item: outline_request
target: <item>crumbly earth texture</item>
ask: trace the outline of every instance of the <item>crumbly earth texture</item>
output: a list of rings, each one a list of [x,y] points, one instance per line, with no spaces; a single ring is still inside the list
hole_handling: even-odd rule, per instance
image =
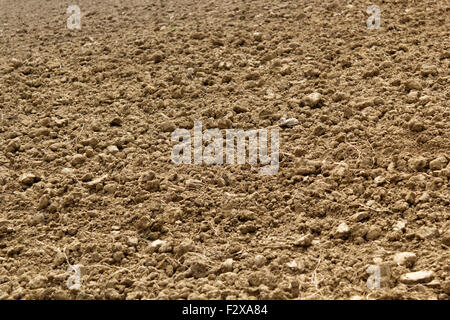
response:
[[[433,0],[339,1],[260,0],[68,1],[0,0],[0,299],[450,299],[450,219],[450,110],[449,106],[450,28],[450,2]],[[173,164],[171,133],[176,127],[192,130],[194,121],[202,121],[203,128],[280,129],[280,164],[278,174],[261,176],[258,165]],[[68,5],[81,7],[81,30],[67,29]],[[366,27],[368,5],[380,5],[381,26],[376,30]],[[282,117],[298,119],[290,126],[279,126]]]

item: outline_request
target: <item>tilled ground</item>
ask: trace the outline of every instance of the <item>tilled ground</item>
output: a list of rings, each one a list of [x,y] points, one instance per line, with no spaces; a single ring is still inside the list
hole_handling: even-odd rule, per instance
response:
[[[450,4],[446,1],[289,1],[193,0],[142,1],[27,1],[0,0],[0,299],[448,299],[450,294],[449,256],[450,236],[450,110],[449,105],[450,27]],[[171,160],[171,132],[176,128],[192,129],[195,120],[206,128],[280,129],[280,166],[277,175],[260,176],[259,165],[175,165]],[[75,3],[82,11],[81,30],[68,30],[66,8]],[[381,28],[370,30],[366,25],[368,6],[374,4],[381,7]],[[75,278],[75,265],[81,273],[80,290],[69,289]],[[294,127],[279,127],[282,117],[298,119]],[[379,279],[380,289],[373,288],[373,279]]]

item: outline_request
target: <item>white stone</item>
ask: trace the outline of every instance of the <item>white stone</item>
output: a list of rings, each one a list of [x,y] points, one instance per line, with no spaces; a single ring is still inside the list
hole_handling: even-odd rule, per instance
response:
[[[402,253],[398,253],[394,256],[393,261],[398,265],[402,265],[408,267],[412,267],[416,261],[417,259],[417,257],[415,253],[409,252],[400,252]]]
[[[427,270],[423,270],[421,271],[413,272],[405,274],[400,277],[400,282],[404,283],[405,284],[411,284],[426,283],[430,282],[433,278],[434,276],[434,272],[432,271]]]
[[[287,119],[284,117],[280,119],[280,127],[288,127],[290,128],[295,126],[298,125],[299,121],[295,118],[289,118]]]
[[[337,227],[335,235],[339,238],[343,238],[349,235],[350,231],[350,229],[348,225],[344,222],[343,222]]]

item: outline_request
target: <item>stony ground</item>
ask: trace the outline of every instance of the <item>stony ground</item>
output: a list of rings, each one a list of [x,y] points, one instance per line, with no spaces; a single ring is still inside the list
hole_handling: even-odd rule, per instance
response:
[[[100,1],[0,0],[0,299],[449,299],[450,291],[450,187],[450,110],[449,106],[450,28],[450,4],[446,1],[368,1],[230,0]],[[202,121],[204,128],[280,128],[280,168],[276,175],[260,176],[259,165],[175,165],[171,160],[171,132],[176,128],[191,129],[195,120]],[[68,30],[66,8],[74,3],[81,8],[81,30]],[[366,8],[373,3],[381,8],[381,28],[368,30]],[[291,127],[279,126],[283,117],[296,119]]]

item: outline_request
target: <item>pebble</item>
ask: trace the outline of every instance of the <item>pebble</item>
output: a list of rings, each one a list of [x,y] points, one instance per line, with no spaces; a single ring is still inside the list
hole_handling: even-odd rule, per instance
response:
[[[430,196],[428,192],[424,192],[417,200],[417,202],[428,202],[430,200]]]
[[[422,121],[412,118],[408,123],[408,127],[411,131],[416,132],[420,132],[424,130],[425,128],[425,126]]]
[[[366,239],[369,241],[375,240],[379,238],[381,235],[382,231],[380,227],[379,226],[371,225],[366,235]]]
[[[161,247],[165,242],[164,240],[156,239],[158,240],[154,240],[151,244],[152,247],[157,248]]]
[[[422,88],[421,84],[416,80],[412,79],[405,82],[405,86],[408,91],[411,90],[421,90]]]
[[[400,252],[402,253],[398,253],[394,256],[393,260],[397,265],[401,265],[409,268],[413,266],[417,259],[417,257],[415,253],[411,252]]]
[[[444,169],[447,165],[448,161],[446,157],[442,155],[435,159],[431,161],[430,160],[429,166],[431,170],[440,170]]]
[[[171,132],[175,130],[176,128],[175,124],[171,121],[165,121],[160,124],[160,129],[164,132]]]
[[[294,245],[296,246],[307,247],[311,245],[312,244],[313,236],[310,234],[300,237],[298,240],[295,241]]]
[[[442,241],[444,245],[449,246],[450,246],[450,229],[448,230],[446,230],[442,235]]]
[[[47,208],[50,202],[50,197],[47,195],[43,195],[40,199],[38,205],[37,210],[41,210]]]
[[[422,65],[421,74],[422,76],[435,75],[439,74],[437,69],[436,66],[432,65],[424,65],[423,67]]]
[[[202,181],[195,179],[189,179],[185,181],[185,186],[186,184],[187,189],[193,190],[196,189],[201,188],[203,185]]]
[[[259,254],[255,256],[254,260],[256,267],[262,267],[266,262],[266,258],[262,255]]]
[[[409,103],[414,103],[418,101],[419,97],[419,92],[415,90],[411,90],[406,97],[406,102]]]
[[[184,255],[184,254],[189,252],[193,252],[196,250],[194,242],[190,240],[186,240],[177,246],[176,251],[177,255],[180,256]]]
[[[257,227],[252,223],[247,223],[242,225],[238,228],[239,230],[242,234],[253,233],[257,230]]]
[[[292,269],[297,269],[298,267],[297,262],[295,260],[291,260],[293,261],[287,263],[287,266]]]
[[[118,147],[114,145],[111,145],[107,147],[107,149],[108,153],[113,154],[115,154],[119,152],[119,151]]]
[[[38,178],[32,173],[24,173],[24,174],[20,176],[19,181],[20,183],[25,185],[30,186],[36,182],[37,182]]]
[[[164,54],[163,56],[162,52],[157,52],[154,54],[153,55],[151,59],[155,62],[153,63],[158,63],[162,62],[163,58],[164,60]]]
[[[433,227],[429,227],[423,226],[415,233],[416,237],[422,240],[424,240],[434,238],[438,236],[439,234],[439,232],[437,228]]]
[[[298,125],[299,121],[295,118],[286,118],[284,117],[280,119],[280,127],[286,127],[291,128],[297,125]]]
[[[448,295],[450,295],[450,280],[449,280],[445,281],[445,282],[441,284],[441,286],[445,294],[446,293]]]
[[[285,66],[280,70],[280,74],[283,76],[288,75],[292,73],[292,68],[289,66]]]
[[[17,140],[13,140],[7,145],[6,150],[8,152],[14,153],[18,151],[20,148],[20,144],[18,140],[16,139]]]
[[[42,275],[38,275],[29,281],[28,285],[30,289],[36,289],[43,288],[47,285],[48,281],[48,278]]]
[[[402,283],[407,284],[429,283],[434,277],[434,271],[423,270],[421,271],[413,272],[404,274],[400,277],[399,281]]]
[[[385,183],[386,181],[385,177],[381,176],[377,176],[374,180],[375,184],[378,186],[379,186]]]
[[[370,217],[369,213],[365,211],[363,212],[359,212],[353,215],[352,216],[352,220],[356,222],[359,222],[364,220],[368,220]]]
[[[138,245],[139,241],[140,240],[136,237],[129,236],[127,239],[127,244],[131,247],[136,247]]]
[[[233,107],[233,111],[235,111],[237,113],[243,113],[248,112],[248,109],[242,106],[235,106]]]
[[[110,122],[110,126],[121,126],[122,124],[122,119],[119,117],[114,117]],[[98,123],[93,123],[92,125],[92,129],[95,131],[100,131],[100,124]]]
[[[432,100],[431,99],[429,96],[425,95],[424,96],[420,96],[418,100],[420,105],[424,106],[425,105]]]
[[[233,259],[231,258],[229,258],[225,260],[222,265],[222,270],[225,272],[232,272],[233,270]]]
[[[335,234],[336,237],[339,238],[346,238],[350,233],[350,229],[348,225],[344,222],[342,222],[337,228]]]
[[[163,241],[159,246],[158,252],[161,253],[169,253],[173,251],[173,247],[171,243],[167,241]]]
[[[314,107],[318,106],[322,101],[322,96],[320,93],[316,92],[314,92],[304,97],[303,101],[307,106]]]
[[[409,168],[415,171],[423,171],[426,167],[428,163],[427,159],[421,156],[417,157],[411,158],[408,160],[408,164]]]
[[[11,60],[11,64],[14,68],[18,68],[22,66],[23,64],[23,62],[15,58],[12,58]]]
[[[117,187],[115,183],[109,183],[104,186],[104,191],[108,194],[112,194],[116,191]]]
[[[73,157],[71,161],[71,163],[74,167],[75,166],[82,164],[86,161],[86,157],[84,155],[78,154],[74,156]]]
[[[399,221],[394,225],[393,230],[396,231],[404,231],[406,227],[406,222],[404,221]]]

